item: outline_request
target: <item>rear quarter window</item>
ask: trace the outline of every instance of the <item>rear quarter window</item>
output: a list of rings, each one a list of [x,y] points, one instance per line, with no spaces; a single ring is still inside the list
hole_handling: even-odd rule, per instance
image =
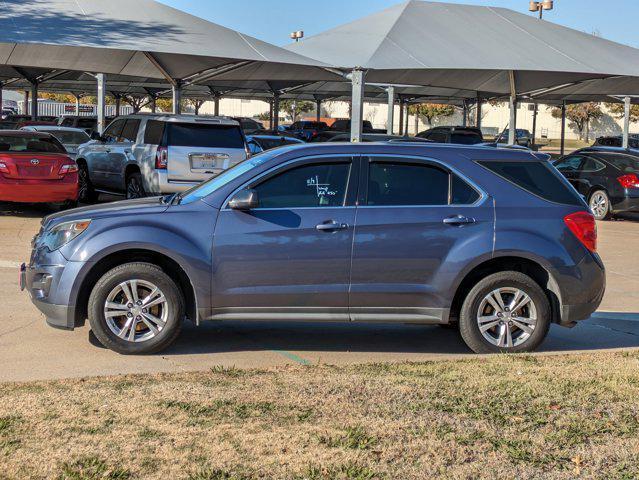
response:
[[[560,173],[545,162],[539,161],[481,161],[479,164],[496,174],[526,191],[551,202],[568,205],[582,206],[583,204],[577,193],[560,177]]]
[[[239,125],[233,125],[177,123],[167,123],[165,128],[167,129],[167,142],[169,146],[179,146],[192,147],[244,149],[244,138]]]
[[[161,145],[164,133],[165,122],[154,120],[148,120],[146,124],[144,136],[144,144],[151,145]]]

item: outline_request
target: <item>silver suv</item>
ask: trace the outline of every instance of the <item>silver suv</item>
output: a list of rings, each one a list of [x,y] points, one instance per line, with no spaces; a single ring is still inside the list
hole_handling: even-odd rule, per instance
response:
[[[77,156],[80,180],[80,200],[86,202],[94,201],[98,192],[125,194],[127,198],[139,198],[147,196],[183,192],[247,158],[246,140],[238,122],[224,117],[177,115],[157,115],[137,114],[116,118],[106,129],[103,135],[93,134],[92,141],[80,147]]]

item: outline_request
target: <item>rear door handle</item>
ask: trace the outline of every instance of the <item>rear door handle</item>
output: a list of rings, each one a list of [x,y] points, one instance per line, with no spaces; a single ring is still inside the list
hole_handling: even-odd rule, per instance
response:
[[[448,217],[443,220],[443,224],[454,226],[459,226],[476,223],[476,219],[468,217],[461,215],[456,215],[454,216]]]
[[[334,220],[330,220],[317,225],[316,230],[323,232],[334,232],[339,230],[343,230],[348,228],[348,224],[344,223],[340,223]]]

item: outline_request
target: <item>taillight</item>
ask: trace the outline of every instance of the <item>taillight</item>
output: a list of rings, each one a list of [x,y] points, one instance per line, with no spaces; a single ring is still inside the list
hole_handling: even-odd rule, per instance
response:
[[[311,132],[311,138],[313,138],[317,137],[317,136],[319,132],[314,130],[314,131]]]
[[[77,164],[66,164],[61,166],[59,173],[59,175],[64,175],[72,173],[77,173],[79,170]]]
[[[155,169],[167,169],[168,165],[168,151],[167,147],[158,147],[156,154]]]
[[[639,188],[639,179],[636,174],[627,174],[622,176],[617,179],[621,185],[624,189],[633,188]]]
[[[10,171],[8,167],[5,162],[0,162],[0,172],[3,173],[10,174]]]
[[[594,253],[597,249],[597,229],[594,216],[590,212],[581,211],[566,216],[564,219],[565,224],[583,245],[589,250]]]

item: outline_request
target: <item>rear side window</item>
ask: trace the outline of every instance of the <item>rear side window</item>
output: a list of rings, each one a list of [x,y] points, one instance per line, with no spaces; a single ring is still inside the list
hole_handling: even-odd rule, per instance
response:
[[[634,173],[639,172],[639,158],[632,156],[624,154],[600,154],[601,158],[607,161],[615,167],[625,173]]]
[[[526,161],[522,162],[508,161],[485,161],[479,163],[494,173],[527,191],[537,196],[549,201],[562,204],[581,206],[582,203],[576,192],[567,185],[559,176],[558,172],[544,162],[538,162]]]
[[[463,180],[455,174],[452,174],[451,186],[452,190],[451,195],[451,204],[456,205],[472,205],[480,199],[480,194]]]
[[[165,122],[161,122],[156,120],[147,120],[144,136],[144,144],[153,145],[160,145],[162,142],[164,131]]]
[[[225,125],[178,123],[167,123],[166,127],[167,131],[167,141],[169,146],[201,147],[204,148],[223,148],[244,149],[244,139],[239,125]]]
[[[449,173],[435,166],[402,163],[372,162],[369,168],[368,198],[367,205],[372,206],[427,205],[448,205],[449,181]]]

